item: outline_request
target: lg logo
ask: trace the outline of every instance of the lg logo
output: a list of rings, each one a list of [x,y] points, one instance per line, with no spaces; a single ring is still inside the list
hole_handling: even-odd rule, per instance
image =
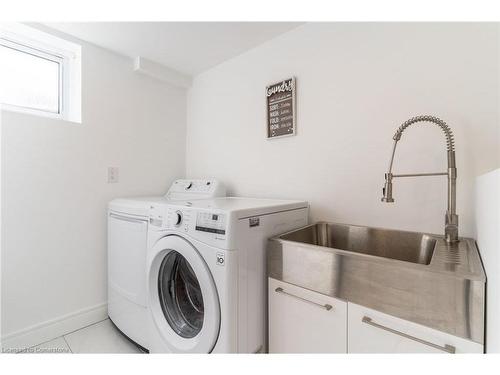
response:
[[[225,264],[225,254],[223,253],[217,253],[216,256],[216,264],[220,266],[224,266]]]

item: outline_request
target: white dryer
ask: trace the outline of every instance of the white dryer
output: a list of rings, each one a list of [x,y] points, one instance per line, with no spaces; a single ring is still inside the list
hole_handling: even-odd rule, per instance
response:
[[[191,200],[221,196],[225,196],[225,189],[218,181],[211,179],[207,180],[175,180],[164,197],[143,197],[116,199],[110,202],[108,206],[108,315],[115,325],[129,338],[137,344],[146,349],[148,348],[146,324],[147,319],[146,292],[146,254],[147,248],[148,214],[152,204],[163,203],[179,200]]]
[[[147,262],[149,326],[149,352],[162,353],[248,353],[266,351],[266,250],[268,238],[307,225],[308,215],[308,202],[243,198],[217,198],[191,202],[157,203],[151,204]]]

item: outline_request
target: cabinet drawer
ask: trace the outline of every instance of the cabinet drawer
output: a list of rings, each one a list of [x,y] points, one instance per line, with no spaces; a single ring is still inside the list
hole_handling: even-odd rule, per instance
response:
[[[348,352],[353,353],[483,353],[483,345],[439,331],[367,308],[353,303],[348,303]]]
[[[269,278],[269,353],[347,353],[347,303],[343,301],[290,284]]]

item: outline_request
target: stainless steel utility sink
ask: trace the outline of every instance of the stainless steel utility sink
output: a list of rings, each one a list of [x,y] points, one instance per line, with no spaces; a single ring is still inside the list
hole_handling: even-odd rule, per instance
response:
[[[393,230],[321,222],[279,237],[281,239],[353,252],[427,265],[430,263],[436,244],[436,239],[426,234]]]
[[[486,278],[475,240],[461,237],[458,242],[448,243],[443,236],[429,234],[334,223],[319,222],[273,238],[269,240],[267,256],[268,276],[275,279],[371,308],[398,317],[480,343],[484,343],[484,310]]]

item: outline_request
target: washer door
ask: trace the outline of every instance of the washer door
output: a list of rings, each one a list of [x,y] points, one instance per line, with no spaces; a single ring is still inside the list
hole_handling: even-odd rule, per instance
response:
[[[186,240],[176,235],[169,235],[159,240],[154,247],[153,250],[156,255],[151,265],[149,276],[149,294],[153,319],[166,346],[173,352],[198,352],[207,353],[211,352],[217,340],[220,326],[220,309],[217,291],[210,271],[206,263],[194,246]]]

